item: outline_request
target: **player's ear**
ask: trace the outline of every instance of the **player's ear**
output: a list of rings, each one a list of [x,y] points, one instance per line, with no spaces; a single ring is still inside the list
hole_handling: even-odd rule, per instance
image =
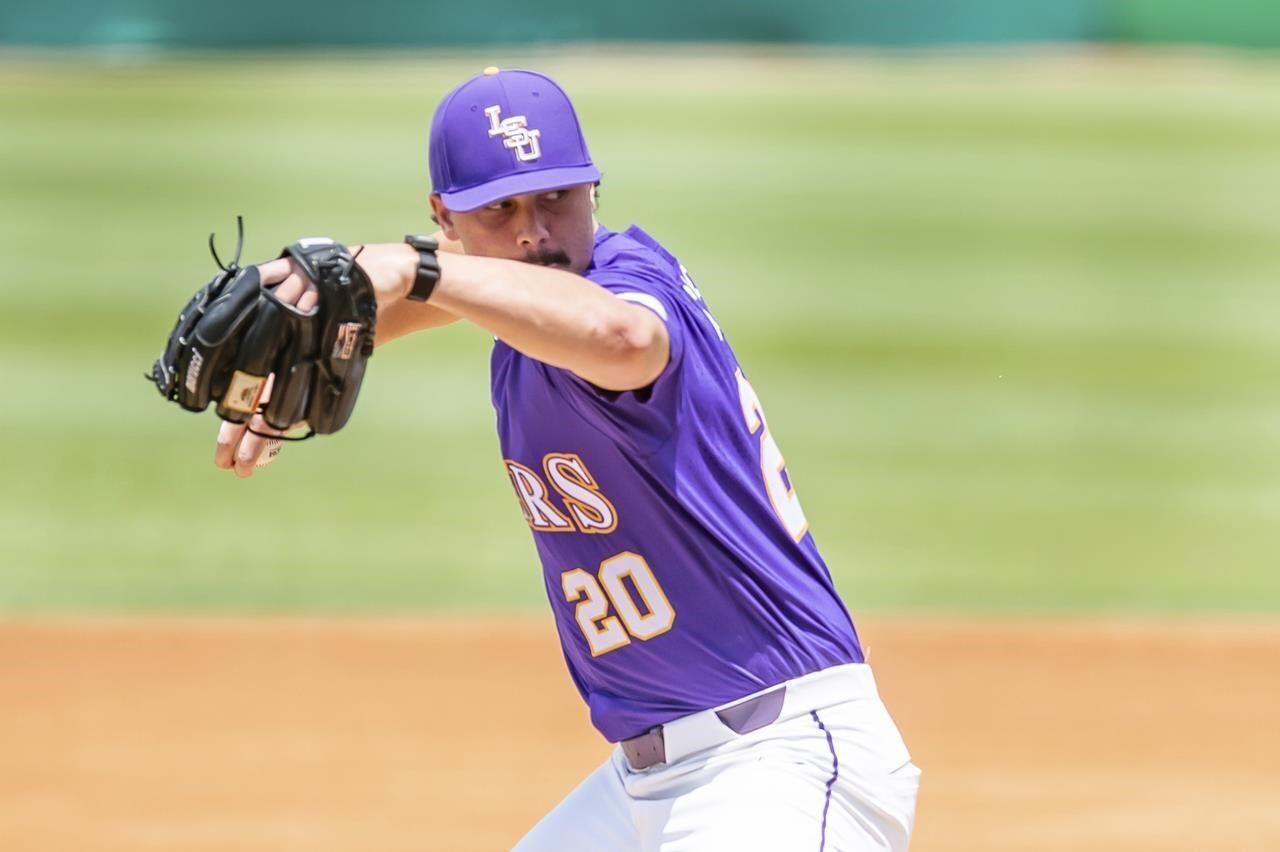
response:
[[[593,183],[590,188],[590,200],[593,212],[598,211],[599,201],[598,197],[599,195],[599,182]]]
[[[429,198],[432,221],[439,225],[447,238],[451,240],[457,240],[458,238],[452,219],[452,214],[444,204],[439,193],[432,193]]]

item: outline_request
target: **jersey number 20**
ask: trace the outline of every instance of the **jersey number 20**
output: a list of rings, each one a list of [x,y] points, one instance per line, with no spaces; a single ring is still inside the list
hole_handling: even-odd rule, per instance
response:
[[[575,617],[594,658],[628,644],[634,638],[644,641],[668,631],[674,623],[675,612],[645,559],[635,552],[625,551],[602,561],[596,577],[579,567],[561,574],[562,589],[568,602],[577,602]],[[627,583],[628,579],[640,597],[644,610],[637,603]]]
[[[758,395],[739,369],[736,374],[742,411],[748,430],[752,434],[760,432],[761,470],[765,487],[776,515],[793,539],[798,542],[807,534],[808,524],[793,485],[786,476],[786,465],[780,449],[769,430]]]

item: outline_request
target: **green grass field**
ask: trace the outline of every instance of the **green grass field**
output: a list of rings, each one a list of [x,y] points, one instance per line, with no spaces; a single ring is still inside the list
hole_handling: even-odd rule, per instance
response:
[[[183,301],[214,270],[203,240],[216,227],[229,249],[237,212],[247,217],[247,259],[265,259],[298,235],[325,233],[353,243],[426,229],[426,125],[443,90],[487,64],[533,65],[556,74],[575,97],[604,179],[602,221],[616,228],[636,221],[669,245],[692,271],[754,380],[838,584],[854,610],[1276,612],[1280,602],[1280,58],[1222,55],[877,56],[608,51],[560,54],[316,59],[267,56],[78,60],[0,54],[1,404],[0,611],[406,611],[543,607],[543,590],[529,535],[500,468],[487,387],[487,337],[476,328],[450,327],[379,350],[353,423],[340,435],[287,449],[277,465],[245,483],[211,465],[216,419],[179,412],[142,381]]]

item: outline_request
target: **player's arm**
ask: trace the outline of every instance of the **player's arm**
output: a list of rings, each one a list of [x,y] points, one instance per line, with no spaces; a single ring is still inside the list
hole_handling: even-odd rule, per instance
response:
[[[450,254],[441,254],[441,278],[430,301],[447,312],[477,324],[527,356],[569,370],[600,388],[618,391],[634,390],[652,384],[666,367],[671,347],[665,323],[652,311],[623,300],[585,278],[566,271],[511,260]]]
[[[447,312],[437,305],[403,299],[380,303],[375,336],[375,346],[380,346],[392,340],[410,333],[440,327],[457,321],[458,317]],[[447,239],[441,231],[431,235],[445,252],[462,253],[461,243]]]
[[[444,326],[454,322],[458,319],[437,306],[425,303],[403,300],[380,307],[375,334],[375,346],[380,346],[397,338],[413,332]]]
[[[427,305],[406,300],[417,270],[417,252],[405,243],[364,245],[358,260],[376,289],[379,306],[378,344],[414,331],[442,325],[462,317],[476,323],[528,356],[571,371],[600,388],[619,391],[638,389],[651,384],[665,368],[670,355],[670,340],[664,323],[647,309],[625,301],[584,278],[568,272],[515,261],[470,256],[446,250],[439,254],[441,276]],[[234,468],[239,476],[249,476],[265,444],[263,437],[247,433],[243,425],[224,423],[218,438],[214,462],[221,468]],[[307,310],[315,304],[315,294],[286,257],[259,266],[264,285],[276,287],[276,298]]]
[[[472,321],[529,357],[569,370],[600,388],[620,392],[650,385],[664,370],[670,354],[670,341],[663,320],[647,309],[623,300],[582,277],[566,271],[511,260],[463,255],[444,243],[438,256],[441,274],[428,304],[406,303],[417,268],[417,252],[405,243],[364,245],[358,260],[374,284],[379,299],[379,325],[387,314],[397,318],[386,339],[433,325],[440,315],[414,310],[421,307],[434,308],[449,316]],[[296,286],[286,259],[262,265],[263,282],[286,288]]]

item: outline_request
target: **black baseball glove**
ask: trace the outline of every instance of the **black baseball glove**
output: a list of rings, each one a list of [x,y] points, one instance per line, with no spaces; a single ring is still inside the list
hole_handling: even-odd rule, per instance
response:
[[[197,292],[180,314],[162,355],[149,376],[164,397],[191,411],[202,412],[213,400],[222,419],[245,424],[258,412],[273,429],[287,430],[304,421],[310,430],[306,437],[339,431],[351,415],[373,347],[377,308],[373,286],[346,247],[326,238],[301,239],[281,252],[295,260],[319,291],[316,307],[305,313],[279,300],[272,289],[262,286],[257,267],[238,267],[240,248],[230,266],[221,264],[210,236],[210,247],[221,272]],[[268,402],[261,403],[268,376],[275,375]]]

